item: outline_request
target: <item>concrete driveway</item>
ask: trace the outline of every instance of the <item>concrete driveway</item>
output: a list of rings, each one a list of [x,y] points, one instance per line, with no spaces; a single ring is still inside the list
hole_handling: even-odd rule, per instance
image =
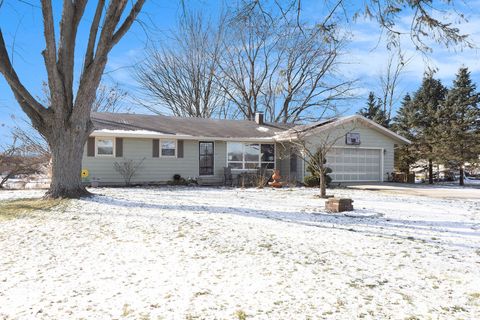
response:
[[[384,183],[375,183],[353,184],[347,185],[347,188],[375,191],[392,194],[407,194],[445,199],[478,199],[480,202],[480,188],[475,186],[469,186],[463,187],[451,185],[436,185],[414,184],[390,183],[386,182]]]

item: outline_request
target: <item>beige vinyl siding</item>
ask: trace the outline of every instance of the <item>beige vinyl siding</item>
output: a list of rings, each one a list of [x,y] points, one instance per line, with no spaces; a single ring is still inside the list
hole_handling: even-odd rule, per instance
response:
[[[154,158],[152,155],[152,139],[142,138],[123,138],[123,157],[87,157],[87,152],[85,147],[82,169],[89,169],[89,177],[90,181],[97,180],[101,183],[108,184],[122,184],[124,181],[120,174],[114,169],[114,162],[122,162],[126,160],[143,161],[141,166],[132,180],[132,183],[164,183],[172,179],[174,174],[180,174],[183,178],[193,177],[198,178],[200,184],[219,184],[223,183],[224,175],[224,169],[227,165],[227,141],[214,141],[214,176],[199,176],[199,140],[189,140],[184,140],[184,154],[183,158],[171,157],[162,157]],[[283,166],[289,167],[289,162],[285,163],[279,156],[279,149],[277,144],[276,149],[276,167]],[[200,140],[201,141],[211,141],[209,140]]]
[[[355,121],[356,122],[351,122],[327,131],[327,133],[323,132],[309,136],[307,139],[310,145],[314,146],[319,144],[327,135],[330,141],[335,141],[335,147],[344,148],[354,148],[352,149],[362,148],[379,149],[382,154],[383,152],[383,180],[387,178],[386,174],[394,171],[394,144],[398,143],[397,141],[384,134],[373,127],[369,127],[363,123]],[[349,132],[359,133],[361,144],[359,145],[347,145],[345,141],[345,135]]]
[[[114,161],[121,162],[127,160],[141,161],[143,159],[143,163],[132,180],[132,183],[154,183],[165,182],[172,179],[174,174],[180,174],[183,178],[192,177],[199,177],[199,171],[198,159],[199,148],[198,141],[194,140],[184,140],[184,154],[183,158],[171,157],[166,157],[152,158],[152,139],[132,138],[123,138],[123,157],[88,157],[85,150],[83,158],[82,168],[89,170],[89,176],[90,180],[99,179],[100,183],[124,183],[123,179],[119,173],[114,169]],[[215,177],[202,178],[207,182],[214,181],[222,181],[226,155],[225,143],[215,141]]]
[[[280,170],[280,174],[284,181],[294,182],[295,181],[302,181],[303,177],[303,164],[302,166],[303,161],[301,157],[297,155],[297,165],[296,172],[291,172],[290,162],[290,158],[292,150],[292,146],[286,142],[281,144],[277,144],[277,166],[276,168]]]
[[[223,182],[224,168],[227,164],[227,141],[214,141],[214,176],[199,176],[199,140],[184,140],[184,158],[166,157],[152,158],[152,138],[123,138],[123,157],[102,156],[98,157],[87,157],[87,148],[85,148],[82,168],[90,170],[90,182],[94,179],[106,184],[121,184],[125,182],[119,173],[114,170],[114,161],[120,162],[131,159],[138,162],[144,159],[143,163],[131,183],[164,183],[172,179],[174,174],[180,174],[183,178],[194,177],[199,178],[199,182],[203,184],[217,184]],[[330,139],[336,140],[335,146],[341,148],[371,148],[379,151],[383,159],[383,179],[387,178],[385,174],[393,172],[394,159],[394,144],[398,142],[375,129],[359,122],[336,127],[329,132]],[[298,180],[302,182],[305,171],[305,164],[299,156],[297,163],[297,174],[295,178],[290,171],[290,161],[289,157],[290,147],[287,143],[276,143],[276,168],[279,169],[284,181]],[[345,135],[348,131],[360,133],[361,144],[357,146],[345,145]],[[326,136],[326,132],[314,133],[306,139],[313,149]]]

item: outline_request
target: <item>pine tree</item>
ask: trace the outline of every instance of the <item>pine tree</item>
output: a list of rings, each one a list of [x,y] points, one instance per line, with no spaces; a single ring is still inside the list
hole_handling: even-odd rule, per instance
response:
[[[372,120],[381,125],[388,128],[389,126],[389,120],[386,115],[383,109],[381,100],[375,96],[374,92],[370,92],[368,97],[366,106],[357,113],[371,120]]]
[[[416,136],[415,128],[415,124],[417,113],[412,101],[411,96],[407,93],[404,97],[401,104],[393,123],[392,128],[395,132],[412,141],[414,141]],[[413,145],[403,145],[396,150],[395,157],[396,166],[397,166],[399,170],[408,174],[411,165],[418,161],[418,154],[416,153]]]
[[[442,111],[441,140],[442,150],[445,162],[460,170],[460,185],[464,186],[464,166],[466,162],[477,160],[480,153],[479,141],[480,137],[480,110],[479,108],[480,96],[476,89],[476,85],[471,81],[470,73],[467,68],[460,68],[453,83],[453,87],[449,91]]]
[[[428,161],[429,183],[433,184],[433,162],[441,159],[442,155],[440,139],[442,122],[441,117],[442,106],[444,103],[447,92],[441,81],[433,78],[433,74],[426,74],[423,79],[420,87],[413,97],[412,103],[412,107],[415,111],[415,118],[412,124],[412,130],[414,130],[415,134],[411,148],[417,155],[418,159],[425,159]]]

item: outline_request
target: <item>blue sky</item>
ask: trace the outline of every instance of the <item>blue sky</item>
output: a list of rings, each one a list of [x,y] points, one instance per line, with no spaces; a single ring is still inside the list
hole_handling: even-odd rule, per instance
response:
[[[0,23],[8,48],[13,54],[13,63],[24,85],[35,95],[41,96],[42,81],[46,79],[46,75],[41,54],[44,44],[41,14],[40,8],[24,4],[16,0],[6,0],[0,10]],[[379,27],[374,21],[359,21],[349,25],[345,31],[351,34],[351,40],[342,57],[345,63],[341,72],[345,77],[358,80],[355,91],[357,98],[349,103],[348,107],[343,110],[345,114],[355,113],[364,106],[369,90],[380,92],[379,77],[386,64],[388,53],[380,39]],[[478,49],[466,49],[462,51],[447,49],[433,45],[434,50],[427,60],[422,54],[416,52],[412,44],[407,38],[401,43],[405,55],[411,59],[402,78],[399,86],[401,93],[411,92],[418,87],[427,64],[438,68],[437,76],[449,87],[459,67],[466,66],[471,70],[474,81],[480,85],[480,66]],[[126,90],[134,92],[135,86],[131,76],[131,66],[142,57],[147,37],[143,28],[137,23],[111,52],[103,81],[117,83]],[[181,2],[174,0],[148,0],[140,19],[148,26],[150,39],[158,39],[176,25],[176,17],[182,12]],[[24,117],[4,79],[0,75],[0,145],[8,140],[9,128]],[[471,41],[476,44],[480,43],[480,1],[468,1],[468,5],[458,8],[467,14],[468,23],[463,23],[458,27],[465,33],[470,34]],[[223,0],[187,0],[183,2],[189,9],[202,10],[208,14],[217,15],[224,6]],[[83,23],[80,27],[77,48],[79,54],[76,68],[80,68],[88,32],[88,23],[96,1],[90,1]],[[312,21],[321,14],[322,0],[303,1],[303,17]],[[398,27],[406,30],[408,26],[409,16],[403,16]],[[56,4],[56,17],[60,15],[60,6]],[[140,107],[133,110],[138,113],[147,112]]]

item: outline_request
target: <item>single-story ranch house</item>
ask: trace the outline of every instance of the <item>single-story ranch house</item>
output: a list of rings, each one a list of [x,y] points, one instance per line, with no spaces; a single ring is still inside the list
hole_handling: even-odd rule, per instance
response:
[[[334,118],[306,125],[277,124],[264,122],[262,113],[255,114],[255,121],[243,120],[226,120],[149,115],[108,113],[92,113],[92,120],[95,128],[87,142],[83,158],[83,169],[89,172],[89,181],[96,181],[100,184],[119,184],[124,182],[123,177],[114,168],[115,162],[120,163],[131,160],[141,164],[131,182],[136,183],[165,183],[173,178],[174,173],[186,178],[196,178],[202,184],[220,184],[224,182],[225,171],[230,171],[234,175],[244,172],[252,172],[260,168],[271,169],[278,169],[284,181],[296,181],[301,182],[308,173],[306,169],[305,156],[298,153],[297,141],[301,140],[304,146],[315,149],[327,143],[332,146],[327,157],[327,164],[333,171],[330,175],[334,182],[383,181],[393,172],[395,147],[402,144],[409,144],[408,140],[368,119],[358,115]]]

